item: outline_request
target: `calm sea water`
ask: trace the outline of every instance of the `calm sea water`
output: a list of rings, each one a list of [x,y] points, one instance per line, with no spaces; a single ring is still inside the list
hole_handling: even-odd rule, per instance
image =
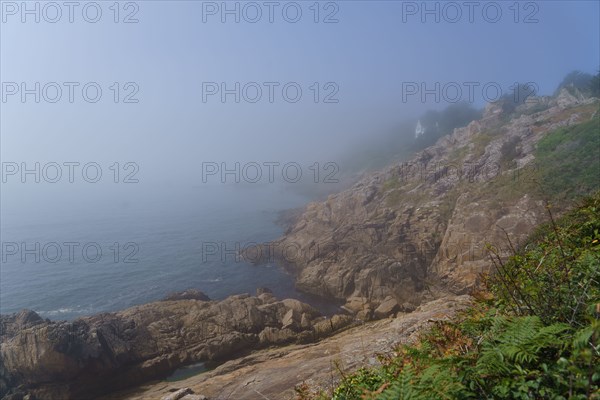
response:
[[[10,217],[9,213],[4,214],[2,225],[3,260],[0,269],[0,312],[10,314],[26,307],[49,319],[71,319],[100,312],[117,310],[160,299],[171,292],[197,287],[213,299],[221,299],[233,294],[254,293],[257,287],[269,287],[279,298],[292,297],[311,301],[294,290],[292,277],[275,265],[255,266],[239,260],[229,251],[223,256],[218,250],[223,247],[230,250],[256,242],[267,242],[281,235],[283,228],[275,224],[279,211],[304,204],[308,199],[291,193],[271,188],[223,188],[180,196],[175,194],[171,199],[146,202],[142,205],[125,205],[119,212],[94,211],[65,207],[45,211],[46,218],[32,218]],[[218,249],[215,256],[204,251],[207,245]],[[63,254],[56,262],[48,262],[58,257],[57,246],[49,243],[57,243]],[[15,250],[8,243],[18,243],[17,255],[9,255]],[[67,242],[76,242],[72,257]],[[102,252],[101,258],[96,261],[98,247]],[[86,258],[83,254],[84,245],[88,245]],[[35,260],[36,252],[40,257],[40,263]],[[40,243],[40,250],[36,251],[35,244]],[[127,260],[138,260],[134,263],[123,262]]]

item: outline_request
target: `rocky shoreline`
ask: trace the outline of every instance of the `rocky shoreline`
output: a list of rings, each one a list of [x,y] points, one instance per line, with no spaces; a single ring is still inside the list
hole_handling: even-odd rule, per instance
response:
[[[543,193],[537,185],[539,166],[536,162],[536,145],[545,135],[558,129],[585,123],[598,114],[598,99],[586,97],[575,89],[563,88],[555,97],[532,97],[507,116],[500,104],[488,103],[482,118],[454,131],[414,156],[412,160],[395,164],[365,177],[347,190],[329,196],[325,201],[309,203],[302,214],[289,219],[291,225],[280,239],[254,249],[246,249],[246,260],[257,263],[268,261],[282,265],[295,276],[296,287],[301,291],[339,302],[363,320],[381,317],[383,310],[410,311],[422,304],[448,294],[465,294],[478,285],[480,274],[490,271],[488,245],[492,245],[506,256],[510,251],[511,244],[518,245],[541,223],[548,219],[546,201],[553,201],[556,217],[564,211],[551,193]]]
[[[354,325],[318,342],[305,344],[293,344],[282,347],[272,347],[256,351],[244,357],[229,361],[210,371],[175,382],[151,382],[135,388],[114,393],[97,400],[165,400],[181,391],[189,390],[194,393],[181,397],[181,400],[194,400],[203,396],[210,400],[253,400],[267,398],[271,400],[287,400],[295,398],[295,388],[306,385],[313,388],[321,388],[327,391],[339,382],[340,376],[338,368],[347,373],[361,367],[374,366],[378,364],[375,354],[388,354],[399,344],[413,344],[423,330],[439,321],[448,320],[471,304],[472,300],[468,295],[446,297],[420,306],[412,313],[400,313],[395,317]]]
[[[77,319],[71,322],[44,320],[34,312],[27,310],[0,317],[0,394],[6,399],[92,399],[103,393],[134,386],[153,379],[163,379],[179,367],[202,361],[222,361],[242,356],[253,350],[294,343],[308,343],[317,341],[351,325],[354,319],[348,315],[335,315],[330,318],[324,317],[313,307],[294,299],[277,300],[268,290],[260,289],[256,296],[236,295],[221,301],[212,301],[199,291],[191,290],[169,296],[165,300],[134,307],[114,313],[105,313]]]
[[[93,399],[100,395],[166,377],[179,367],[205,361],[229,361],[214,371],[191,379],[215,397],[223,394],[208,377],[224,386],[239,386],[245,363],[260,363],[289,355],[288,364],[300,368],[307,346],[351,327],[354,333],[345,337],[347,347],[365,336],[376,342],[378,334],[404,340],[402,324],[423,328],[427,321],[452,314],[446,304],[464,303],[468,293],[479,285],[480,273],[490,271],[489,254],[482,250],[489,244],[518,243],[547,217],[544,199],[533,189],[530,181],[535,171],[535,144],[548,132],[589,121],[598,111],[598,101],[564,89],[554,98],[541,98],[518,107],[516,117],[508,121],[495,104],[489,104],[483,118],[459,129],[416,155],[412,162],[394,165],[365,177],[351,188],[281,217],[281,222],[291,224],[281,239],[259,247],[261,257],[242,255],[254,262],[274,261],[294,274],[297,289],[325,300],[341,302],[346,313],[326,317],[309,305],[294,299],[277,300],[268,289],[259,290],[254,297],[244,293],[216,302],[194,289],[168,296],[163,300],[111,313],[104,313],[69,321],[49,321],[28,310],[0,317],[0,397],[8,400]],[[289,389],[294,378],[292,369],[278,384],[264,373],[285,366],[274,361],[263,365],[261,390],[274,395]],[[315,369],[306,379],[316,379],[323,374],[323,364],[306,362]],[[201,395],[187,391],[178,398],[191,400]],[[398,316],[379,325],[368,322]],[[289,346],[279,352],[268,348]],[[372,334],[359,327],[371,326]],[[321,351],[332,351],[325,343]],[[254,393],[238,399],[257,397]],[[322,361],[332,358],[314,356]]]

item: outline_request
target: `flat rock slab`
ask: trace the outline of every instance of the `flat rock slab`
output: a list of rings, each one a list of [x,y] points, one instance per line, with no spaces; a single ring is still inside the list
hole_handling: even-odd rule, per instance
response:
[[[396,344],[414,342],[422,330],[427,328],[432,322],[451,318],[458,310],[466,308],[471,302],[471,298],[467,295],[445,298],[433,301],[421,306],[414,312],[407,314],[400,314],[395,318],[368,323],[348,330],[315,344],[305,345],[293,345],[283,348],[262,350],[246,357],[228,362],[214,370],[177,382],[161,382],[145,385],[137,389],[113,394],[100,400],[135,400],[158,399],[168,394],[176,387],[191,388],[194,393],[201,393],[211,400],[223,400],[227,399],[246,400],[266,399],[273,400],[289,400],[295,397],[294,387],[304,382],[327,389],[339,379],[336,363],[347,372],[365,366],[377,366],[376,354],[391,351]]]

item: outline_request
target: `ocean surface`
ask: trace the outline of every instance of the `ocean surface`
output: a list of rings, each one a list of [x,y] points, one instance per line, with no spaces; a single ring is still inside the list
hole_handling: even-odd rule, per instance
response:
[[[34,310],[42,316],[53,320],[70,319],[106,311],[114,311],[160,299],[169,293],[195,287],[214,299],[221,299],[233,294],[255,292],[257,287],[269,287],[278,298],[291,297],[307,301],[325,311],[328,307],[302,295],[295,290],[292,277],[276,265],[254,266],[235,257],[234,251],[256,242],[266,242],[280,237],[284,228],[275,223],[280,211],[301,206],[309,200],[305,197],[273,187],[223,187],[203,188],[184,195],[178,193],[154,201],[150,198],[134,203],[121,204],[119,208],[81,207],[70,205],[34,209],[33,203],[28,205],[30,212],[23,214],[4,206],[1,225],[2,257],[0,268],[0,313],[12,313],[24,308]]]

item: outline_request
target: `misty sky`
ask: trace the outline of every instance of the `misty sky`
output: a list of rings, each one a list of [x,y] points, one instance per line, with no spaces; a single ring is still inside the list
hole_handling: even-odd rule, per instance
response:
[[[457,23],[435,22],[431,15],[424,24],[420,15],[404,15],[402,1],[337,1],[336,23],[322,23],[326,16],[336,10],[326,2],[320,2],[319,24],[314,22],[313,2],[299,2],[303,14],[298,23],[288,23],[282,16],[281,7],[274,9],[274,22],[269,24],[266,6],[258,23],[235,22],[232,15],[222,24],[220,14],[202,16],[206,1],[137,1],[136,24],[113,23],[112,2],[100,2],[103,13],[99,23],[87,23],[78,8],[71,24],[65,14],[58,23],[34,22],[32,16],[24,23],[3,0],[0,46],[1,81],[19,83],[78,82],[73,103],[68,102],[66,89],[58,103],[34,102],[31,95],[22,104],[19,94],[6,97],[1,104],[1,157],[3,162],[96,161],[105,167],[116,161],[134,161],[140,166],[140,184],[132,187],[110,186],[114,196],[128,195],[125,191],[151,193],[155,185],[179,184],[187,187],[201,184],[200,162],[207,161],[294,161],[305,163],[333,161],[360,140],[386,132],[408,116],[416,115],[429,108],[443,108],[447,102],[423,104],[417,95],[403,103],[401,83],[496,82],[506,91],[513,82],[535,82],[542,94],[551,94],[563,77],[574,69],[595,74],[600,66],[599,3],[595,1],[535,1],[535,8],[528,8],[522,1],[517,22],[510,2],[499,2],[503,15],[496,24],[484,20],[480,6],[474,13],[474,24],[464,13]],[[222,103],[218,94],[203,101],[203,82],[225,82],[232,88],[235,82],[279,82],[273,104],[267,100],[266,88],[257,103],[227,101]],[[48,188],[25,187],[15,180],[3,185],[3,211],[47,197]],[[104,91],[97,104],[83,101],[80,87],[89,82],[97,82]],[[288,82],[298,82],[304,93],[296,104],[282,99],[281,86]],[[123,103],[125,82],[134,82],[139,88],[138,103]],[[336,103],[323,103],[327,81],[337,86]],[[112,82],[120,82],[119,102],[114,104]],[[28,192],[28,200],[8,194],[9,189]],[[320,83],[319,102],[314,102],[313,82]],[[480,90],[475,90],[475,106],[484,105]],[[533,11],[538,23],[522,23]],[[119,21],[135,8],[120,9]],[[107,191],[94,188],[98,195]]]

